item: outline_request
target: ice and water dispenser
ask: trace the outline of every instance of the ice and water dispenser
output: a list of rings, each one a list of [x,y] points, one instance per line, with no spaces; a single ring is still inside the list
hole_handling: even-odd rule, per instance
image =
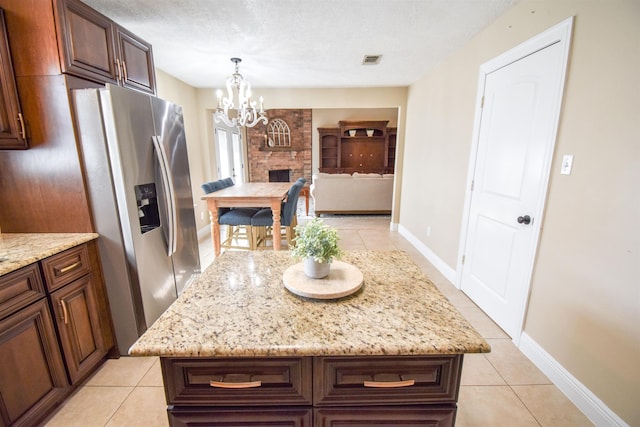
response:
[[[160,227],[160,218],[155,185],[154,183],[137,185],[134,187],[136,197],[141,234],[143,234],[156,228]]]

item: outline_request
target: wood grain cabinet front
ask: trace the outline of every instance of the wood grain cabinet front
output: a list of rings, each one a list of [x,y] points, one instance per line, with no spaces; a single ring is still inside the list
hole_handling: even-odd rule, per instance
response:
[[[72,281],[84,276],[91,272],[91,267],[89,259],[88,249],[86,245],[82,245],[49,257],[42,261],[42,265],[48,290],[53,291],[72,282]]]
[[[166,390],[167,400],[170,405],[235,406],[312,405],[311,358],[279,358],[183,358],[162,358],[161,361]]]
[[[24,149],[28,148],[26,128],[18,94],[12,59],[10,49],[5,21],[4,11],[0,8],[0,149]]]
[[[89,274],[82,278],[75,281],[51,294],[51,300],[56,319],[62,348],[71,382],[75,383],[91,372],[107,353],[102,336],[93,281],[93,275]]]
[[[267,425],[332,427],[361,425],[392,426],[453,426],[457,409],[457,402],[463,355],[404,356],[324,356],[293,358],[282,357],[242,358],[178,358],[162,357],[161,361],[170,422],[172,426],[201,425],[221,426],[225,425],[248,426]]]
[[[37,264],[32,264],[0,277],[0,319],[10,315],[45,296],[44,287]]]
[[[93,268],[88,242],[44,259],[41,263],[50,302],[55,319],[69,378],[72,384],[76,384],[94,370],[105,357],[108,351],[103,337],[105,328],[101,319],[101,313],[96,294],[99,285],[98,281],[102,274]]]
[[[339,406],[401,404],[452,403],[456,402],[462,362],[462,355],[440,355],[442,356],[341,357],[314,357],[314,406]]]
[[[396,128],[387,128],[388,121],[339,121],[339,128],[318,128],[320,148],[320,172],[331,173],[390,173],[394,172],[396,136]]]
[[[46,298],[41,299],[0,322],[0,425],[30,426],[37,425],[38,421],[65,397],[69,388],[62,358]]]
[[[110,318],[104,316],[105,302],[101,296],[104,289],[101,282],[101,271],[96,262],[97,256],[95,242],[88,242],[49,257],[39,262],[29,265],[0,277],[0,426],[35,426],[78,385],[94,371],[105,358],[109,348],[114,346]]]
[[[59,46],[63,72],[103,83],[110,83],[155,94],[155,72],[151,45],[79,0],[57,0],[56,7],[57,27],[61,42]]]
[[[446,427],[453,426],[455,422],[456,409],[448,406],[440,406],[415,405],[411,406],[395,406],[320,408],[314,410],[314,427],[370,426],[417,427]]]
[[[215,409],[209,408],[187,408],[181,407],[169,411],[169,421],[171,426],[178,427],[197,426],[220,427],[263,427],[267,426],[280,427],[311,427],[313,414],[311,408],[299,407],[257,408],[247,408],[240,411],[236,408]]]

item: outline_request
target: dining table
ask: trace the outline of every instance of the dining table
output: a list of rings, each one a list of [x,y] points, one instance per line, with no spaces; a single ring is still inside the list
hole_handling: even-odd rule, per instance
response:
[[[202,200],[206,200],[209,212],[211,223],[211,230],[215,256],[219,256],[221,251],[220,230],[218,215],[219,208],[250,207],[267,208],[271,208],[273,217],[273,228],[275,237],[280,234],[274,230],[280,230],[281,218],[281,204],[292,184],[288,182],[253,182],[237,184],[202,196]],[[273,239],[273,250],[280,250],[281,244],[280,239]]]

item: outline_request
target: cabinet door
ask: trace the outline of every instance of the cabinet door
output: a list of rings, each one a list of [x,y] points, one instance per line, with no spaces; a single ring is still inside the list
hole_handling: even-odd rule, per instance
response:
[[[0,149],[23,149],[28,148],[25,125],[20,106],[13,67],[11,57],[5,23],[4,12],[0,8]]]
[[[68,385],[61,356],[46,299],[42,299],[0,322],[0,424],[9,425],[34,425],[54,407],[64,397]]]
[[[121,27],[116,27],[116,40],[118,51],[118,55],[122,69],[122,73],[121,77],[123,86],[155,94],[155,78],[153,58],[151,45]]]
[[[96,302],[94,286],[92,282],[92,275],[87,275],[51,294],[51,299],[54,309],[64,355],[71,381],[74,383],[81,379],[95,367],[107,353],[103,342],[98,309]]]
[[[366,144],[361,153],[362,162],[361,163],[364,170],[379,172],[381,172],[384,170],[386,157],[385,149],[383,141],[375,141]]]
[[[113,34],[114,30],[114,23],[109,19],[78,0],[57,0],[56,14],[58,31],[60,36],[60,42],[59,46],[63,72],[98,81],[118,84],[118,71]]]
[[[342,141],[341,146],[341,162],[339,167],[346,168],[358,168],[359,162],[359,153],[357,149],[357,143],[353,142],[348,142]]]

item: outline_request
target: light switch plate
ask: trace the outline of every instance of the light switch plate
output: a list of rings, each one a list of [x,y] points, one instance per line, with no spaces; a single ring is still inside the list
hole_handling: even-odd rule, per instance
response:
[[[573,155],[568,154],[563,156],[562,164],[560,173],[564,175],[570,175],[571,173],[573,161]]]

